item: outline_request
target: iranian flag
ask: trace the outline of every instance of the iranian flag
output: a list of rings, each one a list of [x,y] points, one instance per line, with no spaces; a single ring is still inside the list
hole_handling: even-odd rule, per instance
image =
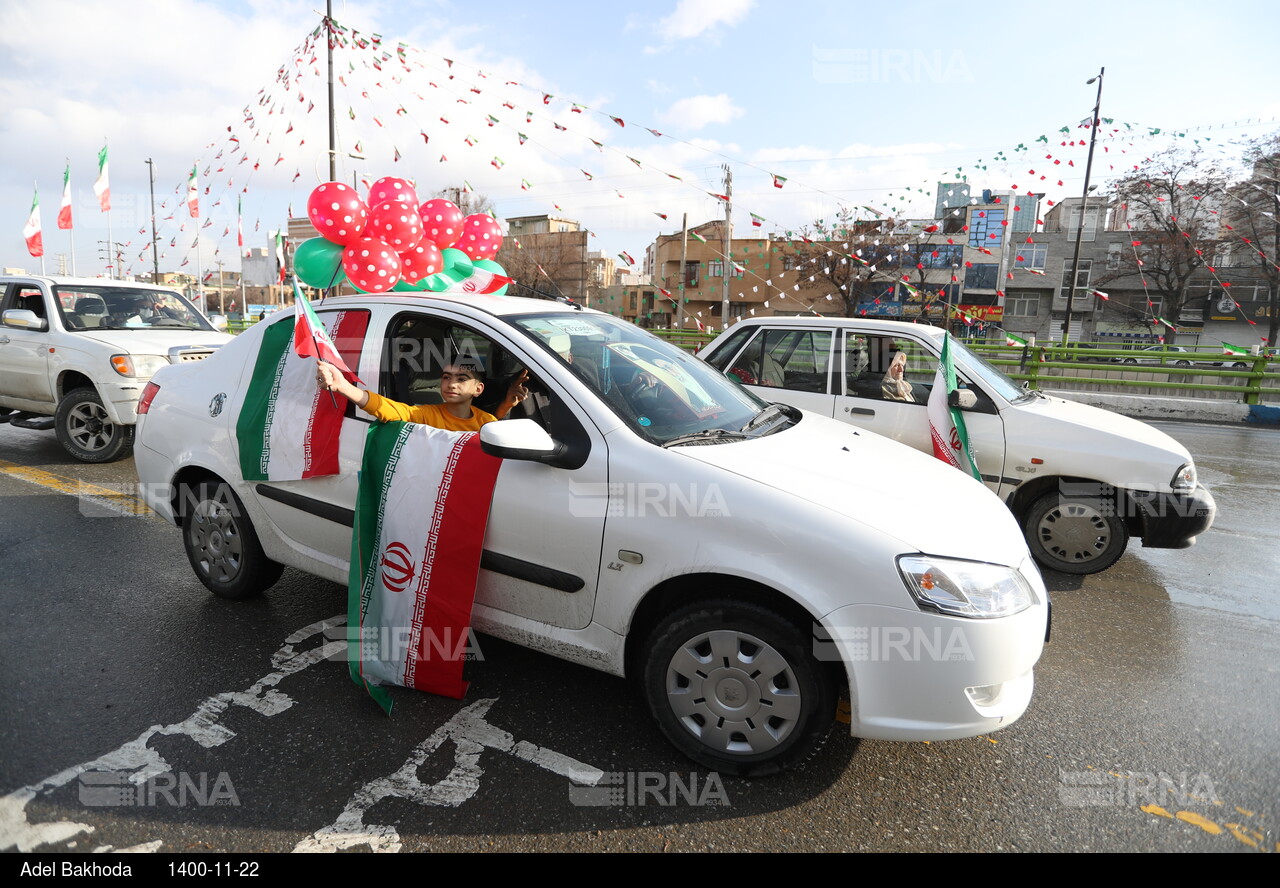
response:
[[[98,176],[92,188],[99,201],[102,212],[109,212],[111,208],[110,199],[110,191],[108,173],[108,148],[105,144],[98,154]]]
[[[1006,341],[1006,345],[1012,347],[1025,347],[1028,345],[1028,341],[1006,331],[1005,335]]]
[[[62,196],[62,200],[57,219],[57,225],[59,229],[72,229],[73,225],[72,212],[72,204],[71,191],[69,181],[69,160],[64,171],[64,187]]]
[[[253,371],[235,426],[242,477],[248,481],[284,481],[338,474],[339,440],[346,403],[319,388],[316,379],[316,362],[299,354],[294,348],[295,318],[286,318],[266,325]],[[344,360],[342,366],[357,364],[369,321],[368,310],[346,310],[325,314],[326,332]]]
[[[29,217],[23,228],[23,234],[26,241],[28,251],[32,257],[40,257],[44,254],[42,238],[42,233],[37,189],[34,194],[33,201]]]
[[[197,166],[193,165],[187,184],[187,196],[186,201],[190,217],[195,218],[199,218],[199,212],[198,197],[199,195],[197,173]]]
[[[451,432],[419,424],[392,422],[374,424],[368,430],[356,504],[348,590],[348,625],[352,630],[348,659],[350,674],[389,714],[392,702],[383,685],[400,685],[461,700],[466,691],[462,662],[470,636],[470,621],[487,519],[500,460],[482,453],[478,434]]]
[[[446,292],[461,292],[475,295],[496,293],[512,282],[512,278],[484,269],[475,267],[469,277],[448,288]]]
[[[293,284],[295,300],[295,322],[293,344],[295,353],[301,357],[314,357],[332,364],[347,377],[348,381],[355,383],[361,382],[345,362],[344,357],[328,334],[310,301],[300,288],[295,277]]]
[[[1251,356],[1251,352],[1248,348],[1235,346],[1224,341],[1222,344],[1223,354],[1235,356]]]
[[[934,456],[980,480],[981,476],[973,459],[963,415],[960,410],[949,406],[949,395],[957,389],[957,380],[951,356],[951,338],[949,334],[944,334],[942,351],[934,382],[929,396],[927,410]]]
[[[705,238],[695,231],[689,231],[689,237],[699,243],[705,244],[708,242]]]
[[[244,245],[243,223],[242,212],[242,198],[238,196],[237,203],[237,241],[238,247],[242,254],[244,253]]]

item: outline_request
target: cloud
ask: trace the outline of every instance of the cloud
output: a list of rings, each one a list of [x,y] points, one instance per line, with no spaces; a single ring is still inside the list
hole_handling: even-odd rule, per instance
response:
[[[672,13],[659,21],[658,31],[663,40],[669,43],[679,40],[696,38],[721,23],[732,26],[740,22],[753,7],[755,0],[680,0]]]
[[[660,118],[664,123],[687,130],[696,130],[710,124],[731,122],[745,113],[743,109],[735,105],[727,94],[722,93],[714,96],[704,95],[688,97],[677,101],[661,114]]]

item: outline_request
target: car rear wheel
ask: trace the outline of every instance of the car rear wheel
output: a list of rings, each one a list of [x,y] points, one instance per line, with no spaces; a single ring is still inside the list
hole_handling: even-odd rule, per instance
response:
[[[75,459],[88,463],[105,463],[120,459],[128,455],[132,449],[135,427],[114,422],[106,412],[97,393],[93,389],[81,388],[67,393],[60,402],[56,412],[55,427],[58,441]]]
[[[1189,360],[1182,359],[1175,361],[1175,367],[1186,368],[1191,366],[1191,362]]]
[[[1037,500],[1028,511],[1023,524],[1025,537],[1032,555],[1041,566],[1069,574],[1084,575],[1104,571],[1119,559],[1127,547],[1128,533],[1111,500],[1101,497],[1073,497],[1051,492]]]
[[[267,558],[241,502],[227,484],[208,482],[181,491],[187,504],[183,519],[183,544],[192,568],[203,584],[214,594],[227,599],[240,600],[257,595],[274,585],[283,571],[282,565]]]
[[[704,602],[676,611],[650,635],[642,678],[649,707],[664,735],[690,759],[718,771],[747,777],[772,773],[807,760],[820,746],[830,730],[836,708],[833,675],[811,654],[811,640],[780,614],[753,604],[723,600]]]

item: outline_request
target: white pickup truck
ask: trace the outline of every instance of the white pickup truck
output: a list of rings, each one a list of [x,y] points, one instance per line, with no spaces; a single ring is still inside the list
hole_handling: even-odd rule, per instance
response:
[[[178,292],[158,286],[116,280],[63,278],[34,275],[0,275],[0,421],[31,429],[55,428],[60,443],[75,459],[96,464],[126,457],[132,450],[137,400],[148,380],[163,365],[205,358],[232,337],[218,330]]]

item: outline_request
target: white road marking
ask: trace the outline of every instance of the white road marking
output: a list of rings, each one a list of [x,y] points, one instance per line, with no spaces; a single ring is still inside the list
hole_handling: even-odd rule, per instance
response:
[[[474,796],[479,789],[483,772],[478,763],[480,755],[486,747],[518,758],[584,785],[596,785],[604,775],[602,771],[572,758],[524,741],[516,741],[511,734],[489,723],[484,717],[497,698],[481,699],[459,712],[418,746],[400,768],[389,776],[372,780],[354,794],[333,824],[318,831],[295,847],[294,852],[333,852],[366,845],[374,852],[398,852],[403,847],[397,832],[391,825],[366,824],[365,816],[372,807],[386,798],[398,798],[429,806],[457,807]],[[455,746],[454,767],[446,777],[432,785],[423,784],[417,777],[418,769],[449,738]]]
[[[33,824],[26,819],[26,805],[37,796],[47,794],[69,783],[87,771],[132,772],[129,781],[137,785],[172,770],[159,753],[147,745],[153,736],[186,735],[205,749],[220,745],[235,737],[235,732],[218,722],[223,714],[232,704],[251,709],[268,718],[288,709],[295,701],[273,688],[283,680],[346,650],[346,641],[335,641],[299,653],[294,647],[301,642],[345,623],[345,615],[310,624],[290,635],[272,657],[273,670],[244,691],[221,693],[204,700],[186,720],[166,726],[153,725],[135,739],[96,759],[70,767],[37,783],[23,787],[0,798],[0,851],[15,849],[25,852],[40,846],[64,841],[81,833],[91,833],[95,827],[67,820]],[[161,842],[148,842],[122,851],[156,851]]]

